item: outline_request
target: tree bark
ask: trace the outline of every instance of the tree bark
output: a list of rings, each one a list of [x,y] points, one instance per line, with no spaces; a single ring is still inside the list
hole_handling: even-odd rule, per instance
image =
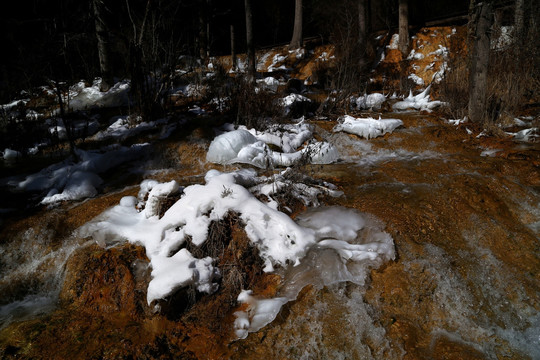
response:
[[[98,53],[102,80],[100,88],[101,91],[107,91],[112,86],[113,82],[112,60],[110,44],[110,33],[106,18],[106,12],[108,11],[104,3],[104,0],[92,0],[92,4],[95,23],[95,29],[98,46]]]
[[[253,26],[252,5],[251,0],[244,0],[245,7],[246,29],[247,50],[248,70],[248,78],[250,82],[255,82],[256,69],[255,56],[255,51],[253,33]]]
[[[237,56],[236,52],[235,35],[235,31],[234,26],[232,23],[230,26],[230,30],[231,50],[231,54],[232,70],[236,72],[237,66]]]
[[[363,67],[366,61],[367,37],[367,20],[368,16],[367,9],[367,0],[358,0],[358,14],[359,26],[358,41],[358,45],[360,53],[360,66]]]
[[[474,122],[481,122],[486,119],[487,109],[487,101],[486,97],[487,91],[487,76],[489,63],[490,41],[490,34],[493,21],[493,10],[491,2],[471,0],[470,15],[470,23],[469,34],[472,38],[469,40],[470,44],[469,59],[469,99],[468,108],[469,118]]]
[[[207,58],[208,35],[207,31],[208,29],[208,25],[206,4],[206,0],[201,0],[199,10],[199,40],[198,38],[199,46],[199,55],[200,59],[204,62]]]
[[[303,7],[302,0],[295,0],[295,16],[293,34],[292,39],[289,46],[290,49],[297,49],[303,47]]]
[[[518,45],[522,43],[524,39],[524,35],[525,13],[525,0],[516,0],[515,4],[514,19],[514,31],[516,42]]]
[[[408,23],[408,0],[399,0],[399,42],[398,47],[401,52],[406,57],[408,53],[409,42]]]

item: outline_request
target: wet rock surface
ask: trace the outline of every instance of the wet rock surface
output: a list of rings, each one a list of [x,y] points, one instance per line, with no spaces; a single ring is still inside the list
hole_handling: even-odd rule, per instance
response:
[[[314,176],[338,185],[345,195],[337,199],[324,199],[326,204],[348,206],[376,216],[384,222],[395,243],[398,258],[371,273],[371,281],[364,288],[353,284],[340,284],[321,289],[306,287],[297,300],[285,305],[275,321],[243,340],[234,341],[232,324],[237,306],[234,300],[240,287],[250,287],[260,296],[273,297],[279,287],[279,277],[263,275],[241,227],[230,217],[228,225],[213,230],[227,238],[220,261],[223,269],[235,262],[245,264],[240,278],[233,265],[223,273],[227,283],[217,294],[201,296],[176,317],[146,304],[145,286],[149,276],[144,251],[140,247],[124,244],[107,249],[89,245],[77,250],[66,263],[66,276],[57,310],[41,317],[8,325],[0,331],[0,354],[5,358],[94,358],[257,359],[367,359],[534,359],[540,352],[540,244],[538,240],[540,225],[540,159],[537,144],[519,145],[510,141],[495,141],[470,135],[464,129],[449,125],[430,114],[390,114],[403,120],[405,126],[389,135],[367,141],[345,134],[330,134],[334,122],[317,122],[319,135],[337,144],[344,159],[343,163],[305,168]],[[73,229],[98,214],[103,205],[95,199],[86,202],[80,213],[71,210],[65,229]],[[487,147],[499,149],[493,157],[480,155]],[[179,172],[185,177],[188,168],[201,167],[188,165]],[[8,228],[24,227],[20,222]]]

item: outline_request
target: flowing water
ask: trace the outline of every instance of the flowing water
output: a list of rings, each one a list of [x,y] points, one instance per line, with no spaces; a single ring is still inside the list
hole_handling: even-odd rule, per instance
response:
[[[85,282],[72,281],[76,293],[87,284],[104,282],[96,293],[77,303],[74,312],[59,310],[45,317],[43,335],[35,335],[36,320],[5,326],[15,317],[22,319],[34,317],[54,305],[60,291],[68,256],[86,243],[69,235],[72,231],[134,190],[92,200],[70,210],[40,213],[20,222],[10,223],[3,232],[0,290],[3,294],[0,310],[0,319],[5,327],[0,334],[0,348],[5,356],[10,353],[31,357],[41,351],[51,351],[57,359],[72,353],[84,357],[125,358],[127,354],[150,358],[165,354],[190,358],[285,359],[451,359],[540,358],[540,232],[540,178],[538,145],[478,139],[429,115],[411,113],[390,115],[404,120],[404,127],[382,138],[363,140],[351,135],[330,132],[334,122],[316,122],[319,135],[337,146],[343,159],[337,164],[309,167],[306,171],[313,176],[335,184],[345,193],[343,197],[325,199],[326,205],[341,205],[371,215],[377,227],[391,235],[395,242],[396,259],[371,272],[365,282],[324,282],[308,281],[319,264],[333,261],[330,254],[314,254],[293,274],[283,274],[284,280],[272,295],[298,298],[284,305],[274,321],[243,340],[234,340],[231,314],[221,316],[222,324],[210,324],[219,305],[205,298],[179,322],[136,309],[136,300],[130,300],[129,287],[106,279],[132,281],[136,293],[139,276],[126,274],[123,270],[134,273],[141,260],[118,253],[91,248],[78,258],[83,267],[95,259],[105,270],[85,270]],[[78,333],[56,324],[55,318],[77,325]],[[54,335],[64,341],[54,351],[46,346]],[[115,306],[120,315],[103,315],[98,312]],[[298,278],[308,279],[298,286],[290,284]],[[109,296],[117,302],[103,307]],[[55,219],[68,217],[65,223]]]

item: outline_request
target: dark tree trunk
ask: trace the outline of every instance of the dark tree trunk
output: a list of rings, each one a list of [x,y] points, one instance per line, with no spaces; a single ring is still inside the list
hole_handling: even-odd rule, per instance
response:
[[[255,52],[253,32],[253,26],[252,5],[251,0],[244,0],[245,6],[246,28],[247,51],[248,63],[248,77],[250,82],[255,82],[256,69],[255,56]]]
[[[398,45],[399,49],[404,56],[407,56],[408,52],[409,43],[408,22],[408,0],[399,0],[399,43]]]
[[[491,2],[471,0],[469,27],[469,34],[471,37],[469,40],[470,51],[469,52],[469,99],[468,108],[469,118],[474,122],[481,122],[486,119],[487,109],[486,102],[487,84],[487,76],[489,63],[490,41],[490,34],[493,21],[493,10]]]
[[[206,0],[201,0],[199,10],[199,55],[201,60],[206,61],[208,54],[208,25],[207,8],[207,4]]]
[[[293,34],[291,42],[289,48],[292,49],[297,49],[303,46],[303,7],[302,0],[295,0],[295,16]]]
[[[235,31],[234,26],[232,23],[230,26],[230,30],[231,50],[231,54],[232,70],[236,72],[237,66],[237,56],[236,52],[235,35]]]
[[[95,30],[97,39],[99,60],[102,80],[100,91],[107,91],[113,83],[112,59],[111,50],[110,31],[106,19],[107,18],[106,13],[108,11],[104,3],[104,0],[92,0],[92,4],[95,23]]]
[[[358,45],[360,53],[360,66],[363,67],[366,62],[367,34],[367,29],[368,15],[367,8],[368,10],[368,5],[366,0],[358,0],[358,16],[359,26],[358,41]]]
[[[514,32],[516,41],[518,45],[524,41],[525,15],[525,0],[516,0],[515,4],[514,21]]]

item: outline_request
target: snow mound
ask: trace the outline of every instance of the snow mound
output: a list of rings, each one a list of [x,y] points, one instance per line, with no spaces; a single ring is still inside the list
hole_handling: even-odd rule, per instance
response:
[[[370,94],[366,94],[363,96],[357,98],[355,102],[358,109],[365,109],[376,110],[380,109],[382,104],[386,101],[386,97],[382,94],[378,93],[374,93]]]
[[[241,170],[226,174],[213,169],[205,175],[206,184],[186,187],[180,199],[165,212],[162,218],[137,209],[134,197],[123,198],[118,205],[106,211],[95,219],[78,229],[78,235],[84,237],[91,236],[102,245],[122,239],[145,246],[152,269],[152,278],[148,286],[147,299],[149,304],[156,300],[165,298],[181,288],[190,285],[202,292],[211,293],[217,290],[217,280],[220,273],[209,257],[195,258],[184,246],[188,238],[195,246],[201,246],[207,239],[210,223],[224,218],[230,211],[238,214],[245,227],[248,238],[259,250],[259,254],[265,265],[264,271],[271,272],[277,266],[282,269],[295,268],[306,271],[303,260],[308,253],[329,252],[335,254],[335,261],[345,267],[352,262],[372,267],[394,257],[393,241],[388,234],[367,229],[370,237],[364,239],[357,234],[366,226],[366,221],[361,214],[353,210],[337,207],[324,208],[305,213],[296,221],[276,209],[275,201],[262,202],[246,187],[269,179],[257,178],[254,170]],[[255,331],[274,319],[283,304],[295,297],[301,289],[288,286],[283,299],[258,300],[245,291],[240,294],[239,300],[249,303],[254,309],[245,313],[238,313],[235,323],[238,337],[242,337],[251,331]],[[141,196],[158,188],[166,192],[177,189],[176,183],[160,184],[152,180],[141,183]],[[352,267],[348,274],[327,274],[323,282],[328,283],[345,278],[354,280],[356,276]],[[324,273],[328,273],[323,266],[314,266]],[[364,281],[358,277],[357,282]]]
[[[404,111],[410,109],[430,111],[435,108],[444,105],[444,103],[440,101],[430,101],[430,97],[429,95],[430,89],[429,85],[424,91],[420,93],[413,97],[411,90],[408,97],[401,101],[397,102],[392,106],[394,110],[399,111]]]
[[[281,130],[277,128],[264,132],[242,128],[224,133],[215,138],[210,145],[207,155],[207,161],[220,164],[244,163],[261,168],[266,168],[276,166],[290,166],[302,161],[318,164],[327,164],[335,161],[340,157],[337,149],[331,144],[324,142],[316,142],[309,144],[300,150],[293,152],[297,147],[301,145],[312,136],[311,128],[303,123],[296,126],[292,125]],[[286,152],[275,152],[265,142],[276,145],[280,144]]]
[[[333,131],[335,132],[342,131],[358,135],[367,139],[373,138],[385,135],[387,133],[391,133],[398,127],[403,125],[402,121],[398,119],[389,119],[357,118],[347,115],[340,118],[340,123],[334,127]]]

